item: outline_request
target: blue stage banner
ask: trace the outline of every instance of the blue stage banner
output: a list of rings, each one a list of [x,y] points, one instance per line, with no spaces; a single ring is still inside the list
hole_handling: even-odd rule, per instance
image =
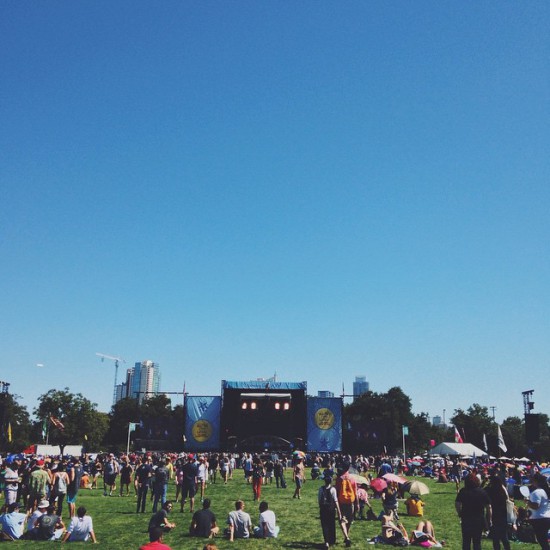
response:
[[[342,412],[343,402],[342,398],[330,398],[308,397],[307,402],[307,451],[327,452],[342,451]]]
[[[218,450],[220,446],[220,427],[221,397],[200,396],[187,396],[186,401],[186,418],[185,425],[186,449],[194,451],[207,451]]]

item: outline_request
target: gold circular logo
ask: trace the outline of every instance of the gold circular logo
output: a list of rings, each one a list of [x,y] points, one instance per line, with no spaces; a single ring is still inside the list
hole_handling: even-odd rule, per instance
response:
[[[318,427],[323,430],[327,430],[333,427],[335,419],[333,412],[326,408],[322,408],[317,410],[315,414],[315,422]]]
[[[212,425],[208,421],[204,420],[198,420],[193,424],[192,429],[192,435],[196,442],[204,442],[210,439],[212,435]]]

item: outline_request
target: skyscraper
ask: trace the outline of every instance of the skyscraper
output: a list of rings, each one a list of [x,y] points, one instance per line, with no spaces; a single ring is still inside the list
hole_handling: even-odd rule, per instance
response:
[[[365,376],[356,376],[353,385],[353,391],[354,401],[358,397],[365,393],[369,392],[369,384],[367,381]]]
[[[141,362],[136,362],[134,367],[127,370],[126,377],[126,381],[118,385],[116,397],[117,401],[128,397],[136,399],[141,403],[145,399],[157,395],[160,389],[160,369],[159,365],[150,360],[145,360]]]

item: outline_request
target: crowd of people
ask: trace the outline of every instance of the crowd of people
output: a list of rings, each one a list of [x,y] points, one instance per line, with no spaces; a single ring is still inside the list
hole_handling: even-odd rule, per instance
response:
[[[0,540],[48,540],[97,542],[92,520],[84,506],[76,507],[79,490],[101,490],[104,497],[135,495],[135,514],[152,513],[148,526],[149,542],[142,549],[169,549],[163,541],[163,534],[175,528],[170,515],[175,507],[191,513],[189,536],[210,539],[224,535],[229,541],[251,538],[278,538],[280,531],[275,512],[262,497],[262,488],[269,484],[278,489],[287,489],[287,477],[293,484],[292,498],[301,499],[308,465],[313,480],[321,481],[316,495],[324,547],[336,545],[339,531],[346,547],[352,546],[352,526],[356,520],[371,519],[379,522],[379,533],[368,542],[397,546],[440,547],[446,543],[436,538],[434,526],[424,515],[424,503],[420,495],[412,493],[405,500],[404,474],[430,477],[440,482],[455,482],[457,489],[455,508],[461,523],[463,550],[479,550],[483,535],[491,536],[494,550],[509,550],[511,538],[528,542],[538,542],[543,550],[548,550],[548,532],[550,528],[550,488],[535,464],[527,473],[524,466],[505,464],[489,465],[442,458],[423,464],[413,461],[404,462],[398,458],[354,456],[339,454],[307,455],[297,452],[291,455],[240,453],[179,454],[149,453],[124,455],[104,454],[81,457],[28,457],[16,455],[0,461],[0,487],[5,495],[0,517]],[[207,495],[207,483],[229,484],[237,470],[242,471],[259,513],[255,526],[242,498],[237,499],[223,526],[219,525]],[[404,502],[407,515],[420,518],[409,534],[400,520],[399,504]],[[378,499],[382,509],[379,515],[374,514],[371,503],[373,498]],[[175,501],[168,500],[169,483],[175,483]],[[526,491],[525,474],[529,474],[531,489]],[[382,484],[377,484],[375,479],[388,479]],[[525,499],[526,507],[516,506]],[[196,499],[201,502],[195,510]]]

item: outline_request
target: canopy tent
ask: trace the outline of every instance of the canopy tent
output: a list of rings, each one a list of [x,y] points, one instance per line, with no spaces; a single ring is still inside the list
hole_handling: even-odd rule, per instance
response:
[[[469,443],[464,443],[444,442],[437,445],[430,450],[430,454],[461,456],[471,457],[476,456],[476,457],[487,456],[488,453]]]

